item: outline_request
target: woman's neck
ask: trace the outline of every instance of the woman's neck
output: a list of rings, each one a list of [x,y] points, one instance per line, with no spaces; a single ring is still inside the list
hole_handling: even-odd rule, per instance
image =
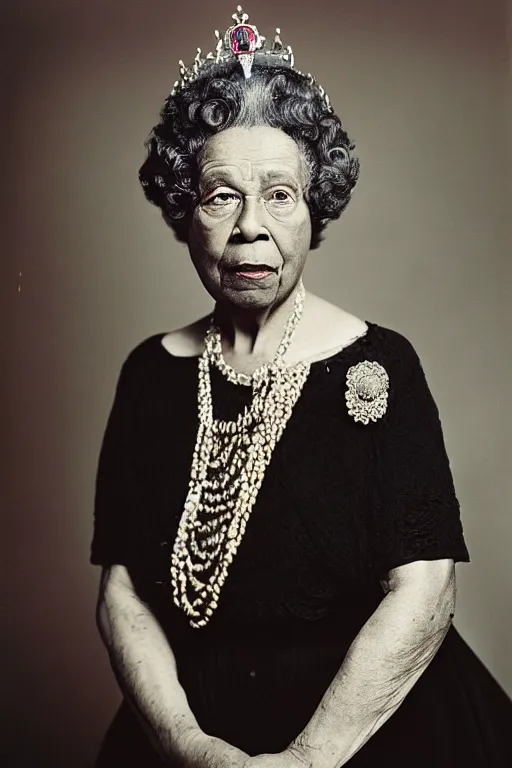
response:
[[[239,310],[220,304],[216,305],[215,316],[221,332],[224,351],[226,355],[232,358],[254,358],[260,360],[272,358],[283,336],[286,325],[293,311],[295,301],[300,282],[285,300],[276,307],[272,306],[261,310]]]

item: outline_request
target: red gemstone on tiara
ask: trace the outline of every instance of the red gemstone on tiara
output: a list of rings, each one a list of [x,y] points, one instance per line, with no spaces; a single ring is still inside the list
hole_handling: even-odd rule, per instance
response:
[[[239,25],[231,30],[230,39],[230,46],[232,51],[235,55],[255,53],[257,41],[256,35],[252,27],[245,25]]]

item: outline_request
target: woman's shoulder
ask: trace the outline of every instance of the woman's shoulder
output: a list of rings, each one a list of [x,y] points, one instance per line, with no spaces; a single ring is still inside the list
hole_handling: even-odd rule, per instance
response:
[[[125,356],[122,365],[122,377],[134,379],[140,376],[147,378],[154,369],[160,369],[162,365],[168,366],[177,365],[188,360],[194,359],[201,355],[203,350],[204,336],[208,320],[208,316],[184,327],[168,332],[160,332],[146,337],[131,347]]]
[[[416,350],[415,344],[411,341],[411,337],[408,332],[387,326],[377,322],[368,320],[367,323],[370,329],[374,329],[374,339],[376,348],[381,350],[383,354],[390,358],[405,362],[416,360],[418,356]]]
[[[364,357],[367,354],[372,355],[377,361],[380,356],[390,362],[402,363],[406,364],[416,360],[417,356],[414,345],[406,334],[369,318],[364,319],[316,296],[311,296],[310,305],[309,321],[304,329],[305,347],[309,344],[317,347],[319,354],[323,350],[340,348],[342,352],[351,347]]]
[[[178,329],[169,332],[163,335],[161,339],[161,343],[165,350],[173,357],[197,357],[202,354],[204,346],[204,339],[210,320],[210,314],[192,323]]]

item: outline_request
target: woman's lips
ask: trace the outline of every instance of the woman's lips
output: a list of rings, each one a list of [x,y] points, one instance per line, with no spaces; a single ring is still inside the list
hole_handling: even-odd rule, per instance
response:
[[[247,272],[240,270],[236,270],[235,274],[240,277],[257,280],[258,279],[263,279],[274,273],[272,270],[249,271]]]
[[[246,264],[242,264],[229,268],[228,271],[238,279],[259,280],[263,280],[277,273],[277,269],[265,264],[260,265]]]

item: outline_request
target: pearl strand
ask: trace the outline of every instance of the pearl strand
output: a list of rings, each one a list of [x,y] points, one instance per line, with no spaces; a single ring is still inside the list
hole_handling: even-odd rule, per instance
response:
[[[210,328],[205,339],[205,349],[199,361],[198,376],[198,402],[199,424],[193,458],[188,492],[171,556],[171,571],[174,603],[188,615],[191,626],[197,629],[206,626],[218,604],[221,589],[227,577],[229,566],[237,552],[275,447],[284,430],[309,374],[310,365],[304,362],[294,366],[283,366],[282,357],[288,348],[302,314],[305,291],[301,282],[292,313],[273,362],[260,368],[250,377],[235,372],[224,363],[218,330]],[[217,365],[230,381],[243,382],[239,378],[249,379],[253,389],[253,403],[234,421],[216,420],[213,416],[210,370],[211,365]]]

